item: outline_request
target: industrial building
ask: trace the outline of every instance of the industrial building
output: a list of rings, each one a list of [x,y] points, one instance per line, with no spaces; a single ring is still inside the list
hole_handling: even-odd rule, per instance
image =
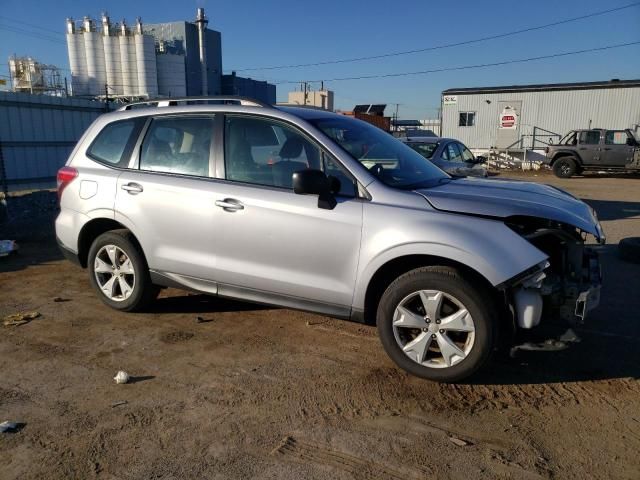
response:
[[[198,8],[195,23],[181,21],[146,25],[142,28],[144,33],[153,37],[157,46],[158,80],[162,85],[158,95],[167,96],[221,95],[222,91],[221,85],[222,67],[221,33],[217,31],[207,28],[208,21],[202,8]],[[181,60],[180,69],[175,63],[177,57]]]
[[[11,87],[14,92],[22,92],[34,94],[46,94],[56,96],[61,96],[66,93],[63,78],[56,66],[43,64],[30,57],[21,57],[13,56],[9,58],[9,70],[11,82]]]
[[[142,98],[231,94],[248,96],[275,103],[275,86],[250,79],[237,78],[225,78],[226,90],[223,86],[221,42],[221,33],[207,28],[208,22],[203,9],[198,7],[195,22],[181,21],[144,25],[139,16],[131,29],[125,22],[112,24],[108,14],[103,14],[100,27],[88,16],[78,26],[72,18],[67,19],[67,40],[73,95],[91,98],[109,98],[124,101]]]
[[[640,80],[611,80],[610,81],[473,88],[452,88],[442,92],[442,136],[455,138],[477,151],[496,149],[514,152],[542,151],[550,141],[556,141],[573,129],[603,128],[616,129],[633,129],[637,131],[640,127]]]
[[[250,78],[238,77],[234,71],[230,74],[222,75],[222,92],[226,95],[235,95],[253,98],[272,104],[276,104],[276,86],[265,81],[258,81]]]

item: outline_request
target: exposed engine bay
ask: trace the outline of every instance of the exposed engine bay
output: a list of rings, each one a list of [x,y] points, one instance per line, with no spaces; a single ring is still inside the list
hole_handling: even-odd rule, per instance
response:
[[[548,261],[533,272],[526,272],[524,278],[517,279],[510,287],[517,324],[520,328],[528,329],[539,325],[543,312],[546,319],[559,319],[571,325],[582,324],[588,312],[598,305],[600,296],[601,270],[597,251],[584,245],[588,235],[574,227],[554,221],[532,217],[509,217],[505,223],[533,245],[548,255]]]

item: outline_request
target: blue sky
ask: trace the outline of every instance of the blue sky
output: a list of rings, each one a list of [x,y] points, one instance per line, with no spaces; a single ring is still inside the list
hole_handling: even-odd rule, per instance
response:
[[[125,18],[131,23],[139,14],[145,23],[194,19],[196,6],[205,6],[210,28],[223,32],[223,70],[237,69],[239,75],[274,81],[296,81],[426,70],[531,57],[640,40],[640,6],[560,26],[470,45],[370,61],[277,70],[242,72],[242,68],[301,63],[358,57],[457,42],[525,28],[633,3],[633,0],[608,1],[578,0],[524,2],[496,0],[435,2],[408,0],[403,2],[338,0],[305,2],[291,0],[242,2],[225,0],[210,1],[112,0],[102,2],[71,0],[44,1],[26,0],[2,0],[0,17],[0,75],[7,75],[6,59],[13,53],[32,56],[42,62],[69,68],[64,40],[65,18],[71,16],[78,19],[87,14],[96,17],[105,9],[115,22]],[[523,64],[395,78],[326,82],[326,86],[336,91],[336,108],[351,109],[355,103],[399,103],[400,118],[428,118],[436,116],[441,91],[447,88],[496,85],[640,78],[640,44],[619,49]],[[295,85],[278,85],[278,100],[285,100],[287,91]],[[2,26],[34,32],[34,36],[7,30]],[[38,25],[39,29],[18,22]]]

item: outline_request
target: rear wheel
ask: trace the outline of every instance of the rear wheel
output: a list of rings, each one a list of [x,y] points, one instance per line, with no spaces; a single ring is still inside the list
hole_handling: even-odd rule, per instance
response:
[[[577,173],[577,162],[574,157],[566,157],[562,157],[555,161],[553,165],[553,169],[554,173],[557,177],[564,178],[569,178]]]
[[[491,316],[491,309],[486,299],[491,297],[487,292],[482,292],[469,283],[454,269],[446,267],[423,267],[409,272],[397,278],[387,289],[381,299],[377,313],[377,325],[380,338],[387,353],[396,364],[410,373],[423,378],[444,382],[455,382],[470,376],[486,362],[494,345],[494,331],[496,323]]]
[[[126,230],[114,230],[103,234],[96,238],[90,249],[88,259],[88,267],[91,283],[104,303],[117,310],[128,311],[141,310],[150,304],[157,296],[159,289],[151,283],[147,266],[144,258],[130,232]]]

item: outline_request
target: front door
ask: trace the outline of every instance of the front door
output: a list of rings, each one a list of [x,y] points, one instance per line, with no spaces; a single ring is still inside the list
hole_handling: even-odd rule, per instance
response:
[[[498,115],[498,120],[495,147],[505,149],[509,148],[514,149],[519,148],[520,132],[520,128],[522,113],[522,100],[510,100],[506,101],[497,101]]]
[[[209,177],[213,164],[210,156],[214,120],[212,115],[202,116],[160,116],[152,119],[138,152],[134,156],[137,160],[135,165],[121,174],[118,179],[116,199],[116,219],[131,229],[142,246],[150,269],[170,276],[177,275],[181,281],[188,278],[213,280],[215,263],[214,230],[216,190],[211,187],[215,182]],[[214,294],[215,290],[195,283],[194,287],[209,290]]]
[[[216,184],[217,206],[215,223],[216,277],[220,294],[320,311],[337,316],[349,315],[354,288],[359,255],[363,207],[352,179],[334,160],[328,160],[321,149],[294,127],[268,118],[233,115],[225,119],[225,163],[218,175],[224,178]],[[337,206],[331,210],[318,208],[318,196],[295,194],[292,189],[292,173],[307,168],[320,168],[340,178],[341,188]]]
[[[630,163],[632,164],[635,147],[627,144],[628,139],[631,138],[627,131],[623,130],[608,130],[605,134],[602,158],[602,164],[608,167],[623,167]]]
[[[584,165],[597,165],[601,164],[602,155],[601,134],[601,130],[589,130],[585,131],[580,131],[578,137],[578,153]]]

